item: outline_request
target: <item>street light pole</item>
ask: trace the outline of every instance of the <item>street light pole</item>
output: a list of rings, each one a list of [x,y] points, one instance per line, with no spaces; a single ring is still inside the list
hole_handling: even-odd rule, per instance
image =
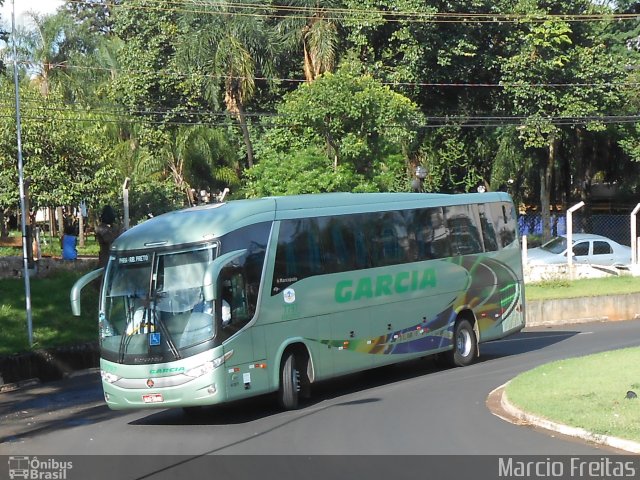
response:
[[[424,192],[424,181],[427,175],[427,169],[421,165],[418,165],[415,170],[415,179],[413,179],[411,187],[412,187],[413,192],[417,192],[421,193]]]
[[[577,210],[585,205],[585,201],[581,201],[570,208],[567,211],[566,217],[567,233],[566,237],[567,241],[567,261],[570,278],[572,281],[574,278],[573,255],[573,213]]]
[[[15,89],[16,121],[19,183],[22,237],[25,292],[28,339],[30,347],[33,346],[33,333],[32,320],[31,297],[29,269],[29,254],[30,249],[28,245],[29,237],[27,234],[27,214],[26,210],[27,202],[25,191],[24,173],[22,153],[21,127],[20,106],[16,43],[15,30],[15,0],[12,0],[12,33],[13,55],[13,69]]]
[[[126,177],[122,187],[123,195],[124,219],[124,229],[125,231],[129,229],[130,223],[129,199],[129,192],[130,178]]]

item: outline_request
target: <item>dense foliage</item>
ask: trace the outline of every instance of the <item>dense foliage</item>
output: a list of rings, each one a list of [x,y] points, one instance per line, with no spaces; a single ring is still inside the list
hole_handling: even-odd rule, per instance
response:
[[[214,195],[228,187],[232,197],[335,191],[410,191],[416,166],[426,167],[425,190],[448,192],[473,191],[477,188],[508,189],[521,204],[542,210],[548,235],[550,210],[581,200],[591,204],[592,186],[603,183],[616,190],[620,208],[627,208],[639,191],[638,163],[640,159],[639,84],[640,32],[636,18],[640,3],[629,0],[615,2],[524,0],[421,2],[414,0],[351,0],[319,2],[296,0],[256,2],[136,0],[67,1],[54,16],[37,17],[16,32],[23,127],[22,135],[25,172],[30,181],[31,208],[75,206],[84,199],[95,213],[105,203],[120,205],[122,182],[130,177],[133,223],[170,209],[199,202],[203,193]],[[0,117],[0,207],[5,215],[17,207],[16,128],[14,104],[6,99]],[[4,99],[13,98],[12,53],[4,42],[0,88]]]

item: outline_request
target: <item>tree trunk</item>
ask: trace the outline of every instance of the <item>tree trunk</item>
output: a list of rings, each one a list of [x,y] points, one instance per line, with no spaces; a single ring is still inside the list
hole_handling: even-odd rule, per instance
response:
[[[57,231],[55,219],[56,217],[56,210],[52,207],[46,207],[48,208],[49,226],[49,236],[54,239],[57,235]]]
[[[56,213],[58,230],[57,230],[60,235],[62,235],[64,231],[64,220],[63,211],[62,207],[57,207],[56,209]]]
[[[7,237],[8,235],[8,231],[6,222],[5,213],[3,209],[0,209],[0,237]]]
[[[557,150],[557,141],[554,137],[549,140],[548,154],[546,161],[543,167],[540,168],[540,197],[541,207],[542,229],[543,241],[548,241],[551,237],[551,215],[550,211],[551,203],[551,199],[552,179]]]
[[[78,219],[78,237],[79,245],[77,245],[81,248],[85,248],[85,233],[84,218],[82,214],[82,209],[79,210]]]
[[[582,232],[591,232],[591,216],[590,193],[592,181],[592,172],[593,158],[592,154],[587,154],[587,142],[586,133],[583,128],[578,128],[576,133],[577,135],[576,161],[577,167],[576,171],[578,184],[577,187],[579,199],[585,202],[584,213],[581,217],[580,228]]]
[[[540,200],[542,227],[542,241],[543,243],[550,239],[551,235],[550,233],[551,229],[550,214],[550,201],[549,182],[547,179],[547,167],[542,165],[539,171],[540,177]]]
[[[333,165],[334,171],[337,171],[338,164],[339,158],[339,148],[332,136],[331,131],[327,130],[325,135],[325,139],[327,147],[327,153],[329,158],[333,160]],[[327,119],[325,124],[329,125],[331,120]]]
[[[254,164],[254,154],[252,144],[244,110],[243,106],[241,102],[237,102],[237,113],[238,119],[243,136],[243,138],[247,152],[247,163],[249,168],[252,168]]]
[[[306,41],[303,40],[303,47],[304,61],[303,66],[305,77],[306,82],[309,83],[313,82],[315,80],[316,76],[314,71],[313,60],[309,52],[308,51]]]

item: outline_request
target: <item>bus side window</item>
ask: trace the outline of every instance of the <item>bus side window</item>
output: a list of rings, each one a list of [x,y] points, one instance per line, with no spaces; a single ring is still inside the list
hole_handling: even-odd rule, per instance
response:
[[[312,218],[285,220],[281,222],[273,276],[271,294],[275,295],[292,284],[305,278],[324,273],[317,220]]]
[[[453,255],[465,255],[479,253],[483,251],[482,242],[478,228],[475,222],[473,211],[470,205],[458,205],[456,206],[450,206],[445,208],[445,216],[447,221],[447,225],[450,233],[452,252]]]
[[[500,248],[498,244],[496,231],[497,219],[494,218],[495,212],[491,209],[489,205],[479,204],[478,207],[480,222],[482,232],[486,251],[496,251]]]
[[[505,202],[501,204],[502,216],[504,222],[503,227],[499,229],[498,234],[499,240],[503,248],[513,243],[517,238],[517,224],[515,207],[511,204]]]
[[[218,304],[216,307],[216,315],[220,329],[221,340],[228,338],[241,329],[251,320],[255,311],[255,306],[249,300],[249,296],[247,290],[247,281],[244,270],[245,257],[234,261],[223,268],[218,279]]]
[[[354,253],[354,235],[347,215],[330,217],[320,223],[323,262],[325,267],[325,273],[336,273],[350,271],[356,269],[355,265],[356,261]]]
[[[413,241],[415,242],[414,252],[414,258],[418,261],[448,257],[450,255],[448,235],[441,208],[427,208],[411,211],[406,215],[407,219],[407,226]]]
[[[407,263],[410,259],[409,241],[405,221],[403,215],[398,212],[383,212],[369,214],[371,233],[369,242],[372,254],[373,266],[376,267]]]
[[[370,261],[366,237],[365,233],[362,228],[358,226],[354,226],[355,231],[354,238],[355,260],[357,269],[364,269],[370,267]]]

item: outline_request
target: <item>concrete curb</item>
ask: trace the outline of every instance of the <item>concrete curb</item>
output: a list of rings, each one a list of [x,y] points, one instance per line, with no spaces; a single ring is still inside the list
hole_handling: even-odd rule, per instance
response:
[[[627,293],[629,294],[606,295],[587,297],[539,300],[530,300],[526,302],[526,323],[527,327],[584,323],[596,321],[623,321],[640,318],[640,293]]]
[[[39,379],[33,378],[34,379],[29,379],[13,383],[5,384],[0,385],[0,394],[11,392],[18,390],[22,388],[30,387],[35,385],[39,385],[41,383]]]
[[[506,389],[508,382],[493,390],[489,395],[489,398],[498,395],[502,412],[497,412],[492,409],[493,414],[504,420],[516,425],[533,426],[558,433],[567,436],[583,440],[587,442],[604,445],[631,453],[637,454],[640,453],[640,443],[612,436],[596,434],[581,428],[574,427],[559,423],[525,412],[510,402],[506,394]]]
[[[66,378],[76,371],[99,367],[99,350],[97,341],[86,343],[31,351],[12,355],[0,356],[0,386],[16,384],[34,379],[44,382]]]

